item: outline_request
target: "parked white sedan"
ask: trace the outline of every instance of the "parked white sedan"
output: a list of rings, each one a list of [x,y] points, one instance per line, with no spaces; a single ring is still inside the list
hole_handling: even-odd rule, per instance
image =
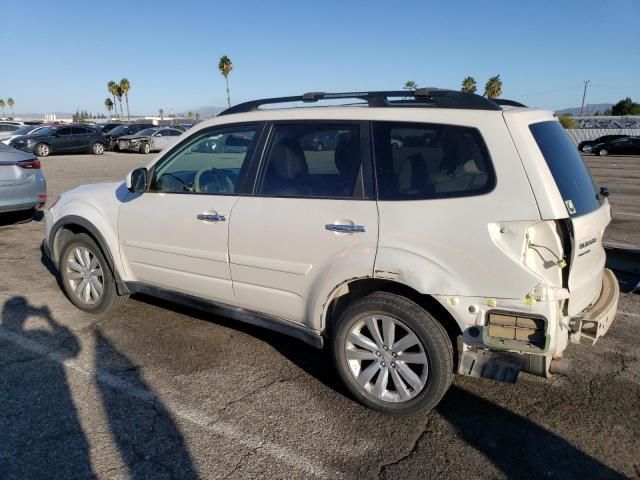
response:
[[[120,151],[124,151],[129,150],[147,154],[148,153],[162,150],[173,143],[183,132],[173,128],[147,128],[135,134],[121,137],[118,141],[118,146]]]

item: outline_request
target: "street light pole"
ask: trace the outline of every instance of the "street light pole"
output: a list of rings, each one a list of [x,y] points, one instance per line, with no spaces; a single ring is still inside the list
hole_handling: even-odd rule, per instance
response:
[[[585,101],[587,88],[589,83],[590,83],[590,80],[586,80],[585,82],[584,80],[584,87],[582,101],[580,112],[580,116],[584,115],[583,114],[584,105]]]

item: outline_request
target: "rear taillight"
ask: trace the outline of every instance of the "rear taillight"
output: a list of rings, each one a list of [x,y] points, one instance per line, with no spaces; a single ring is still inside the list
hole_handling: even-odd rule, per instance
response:
[[[40,169],[41,167],[41,163],[39,159],[32,159],[34,160],[21,161],[17,162],[17,165],[22,168],[27,169]]]

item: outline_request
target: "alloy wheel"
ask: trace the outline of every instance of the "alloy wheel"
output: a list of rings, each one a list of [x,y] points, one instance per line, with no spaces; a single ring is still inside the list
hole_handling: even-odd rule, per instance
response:
[[[344,347],[344,353],[351,373],[363,389],[380,400],[391,402],[404,402],[413,398],[423,390],[427,382],[429,372],[428,357],[422,344],[414,332],[398,319],[385,315],[369,315],[357,321],[349,330]]]
[[[49,152],[49,148],[47,145],[43,144],[42,144],[38,146],[37,152],[38,156],[48,156]]]
[[[66,273],[67,281],[75,297],[83,303],[87,305],[92,305],[97,303],[102,296],[104,289],[104,280],[103,271],[97,257],[87,248],[82,246],[78,246],[69,251],[66,261]]]

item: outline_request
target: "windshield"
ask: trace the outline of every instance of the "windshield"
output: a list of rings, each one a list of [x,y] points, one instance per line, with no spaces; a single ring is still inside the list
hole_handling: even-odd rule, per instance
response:
[[[137,133],[135,136],[138,137],[150,136],[151,135],[158,130],[154,128],[147,128]]]
[[[23,126],[12,132],[13,135],[25,135],[37,128],[39,127],[31,125],[25,125],[27,126]]]
[[[578,216],[589,213],[600,207],[600,200],[596,184],[582,158],[559,122],[555,121],[546,121],[530,125],[530,129],[547,164],[566,205],[567,210],[571,216]]]
[[[126,131],[129,126],[127,125],[122,125],[118,126],[108,132],[110,136],[111,135],[114,136],[122,134]]]

